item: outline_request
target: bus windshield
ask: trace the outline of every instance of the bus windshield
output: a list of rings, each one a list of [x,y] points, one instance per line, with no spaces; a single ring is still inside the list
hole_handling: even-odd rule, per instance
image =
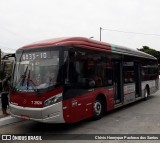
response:
[[[23,92],[33,92],[36,90],[35,89],[40,91],[43,90],[48,89],[46,90],[52,89],[56,86],[60,84],[60,81],[58,80],[59,64],[59,50],[54,50],[50,48],[49,50],[40,50],[42,49],[19,51],[16,55],[16,63],[14,71],[13,87],[16,91]]]

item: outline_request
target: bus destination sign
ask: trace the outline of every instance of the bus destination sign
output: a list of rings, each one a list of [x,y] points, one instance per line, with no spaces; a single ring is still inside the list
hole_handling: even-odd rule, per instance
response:
[[[22,61],[28,61],[38,59],[46,59],[50,58],[50,52],[35,52],[33,53],[24,53],[22,56]]]

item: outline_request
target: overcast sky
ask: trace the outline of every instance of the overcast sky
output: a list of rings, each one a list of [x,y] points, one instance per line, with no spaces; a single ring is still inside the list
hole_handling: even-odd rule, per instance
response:
[[[136,49],[144,46],[148,46],[155,49],[160,51],[160,0],[0,0],[0,48],[5,52],[15,52],[15,50],[25,45],[33,42],[51,38],[72,36],[93,37],[97,40],[101,39],[100,38],[100,27],[103,27],[102,34],[102,41],[109,43],[125,46]],[[116,29],[117,31],[111,31]],[[116,32],[118,31],[122,31],[124,32]],[[134,32],[132,33],[126,33],[128,32]],[[142,33],[144,34],[137,34]]]

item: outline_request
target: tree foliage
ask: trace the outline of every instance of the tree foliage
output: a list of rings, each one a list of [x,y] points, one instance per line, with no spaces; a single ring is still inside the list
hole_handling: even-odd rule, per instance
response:
[[[157,58],[159,63],[160,63],[160,51],[156,51],[155,49],[151,49],[151,48],[147,46],[143,46],[143,48],[139,49],[138,50],[149,54]]]

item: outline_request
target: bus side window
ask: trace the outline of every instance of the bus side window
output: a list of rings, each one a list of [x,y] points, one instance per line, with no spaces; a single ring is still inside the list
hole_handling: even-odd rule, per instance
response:
[[[68,56],[65,52],[64,58],[65,60],[64,64],[64,68],[65,84],[70,85],[73,87],[78,88],[89,88],[87,89],[93,88],[113,85],[113,72],[111,59],[107,58],[103,53],[92,52],[80,51],[68,51]]]
[[[68,55],[67,56],[67,52],[66,50],[64,57],[64,61],[65,59],[64,64],[64,72],[65,84],[72,84],[77,82],[78,74],[76,67],[77,66],[76,63],[77,65],[76,60],[76,52],[74,51],[68,51]]]
[[[113,84],[113,69],[111,68],[106,68],[106,78],[107,82],[106,80],[106,86],[112,86]]]
[[[134,83],[135,81],[134,65],[134,62],[124,62],[123,65],[123,73],[124,83],[127,83],[125,84],[130,83]]]

